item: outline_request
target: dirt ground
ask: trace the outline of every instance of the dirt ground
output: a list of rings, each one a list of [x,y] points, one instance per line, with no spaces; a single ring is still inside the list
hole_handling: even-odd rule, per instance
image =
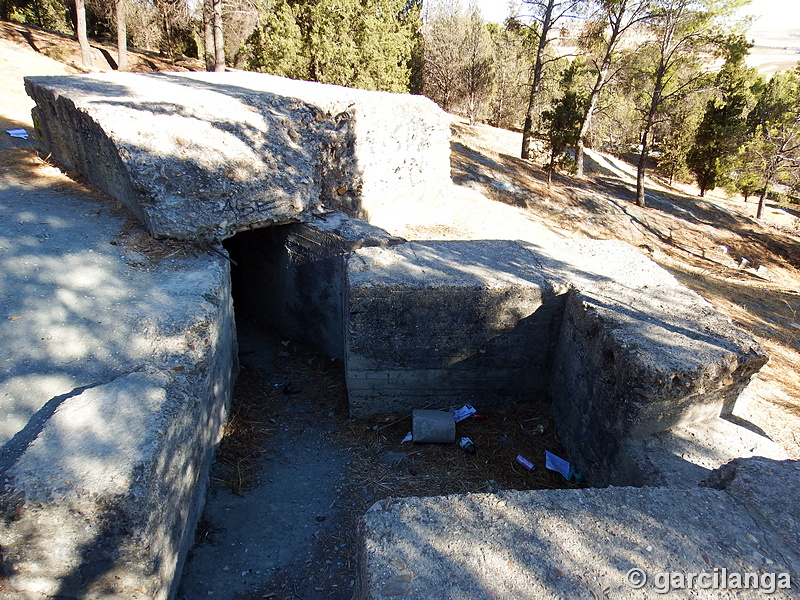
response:
[[[452,176],[456,184],[478,186],[487,197],[521,209],[525,215],[566,236],[602,239],[621,239],[637,246],[689,287],[697,291],[725,315],[756,337],[770,357],[735,414],[754,423],[782,446],[792,458],[800,458],[800,313],[800,207],[786,207],[769,202],[766,218],[760,222],[748,216],[755,204],[727,198],[717,190],[699,199],[696,189],[686,185],[673,189],[657,178],[649,181],[646,209],[635,205],[635,184],[632,167],[612,157],[592,152],[590,177],[583,182],[561,175],[549,190],[543,170],[514,156],[521,142],[521,135],[489,127],[455,123],[452,147]]]
[[[408,415],[353,421],[346,418],[346,401],[341,364],[263,332],[255,343],[242,336],[242,368],[230,423],[214,469],[207,510],[184,574],[181,598],[210,597],[243,600],[259,598],[350,598],[355,577],[354,547],[358,517],[374,502],[391,502],[393,497],[502,489],[570,486],[562,477],[541,467],[545,448],[570,458],[553,434],[545,399],[511,411],[489,413],[487,420],[461,423],[458,432],[475,440],[478,454],[469,455],[454,447],[399,444],[411,425]],[[796,208],[771,205],[763,223],[750,218],[755,205],[713,193],[700,200],[691,187],[672,188],[654,178],[650,183],[647,209],[635,206],[631,166],[611,157],[592,153],[590,176],[583,182],[559,175],[548,190],[544,173],[536,164],[516,158],[521,136],[513,132],[456,122],[451,146],[452,177],[461,193],[457,211],[444,212],[449,218],[403,225],[396,231],[410,239],[453,239],[478,236],[520,238],[527,223],[567,236],[625,240],[642,250],[759,340],[771,358],[752,384],[736,413],[765,431],[794,458],[800,458],[800,243]],[[23,75],[77,72],[77,68],[51,59],[45,54],[77,61],[77,44],[63,37],[0,23],[0,126],[31,128],[30,103],[22,88]],[[4,140],[0,145],[0,177],[21,185],[79,186],[25,145]],[[513,460],[520,451],[539,465],[533,474],[523,470]],[[159,68],[156,57],[144,56]]]

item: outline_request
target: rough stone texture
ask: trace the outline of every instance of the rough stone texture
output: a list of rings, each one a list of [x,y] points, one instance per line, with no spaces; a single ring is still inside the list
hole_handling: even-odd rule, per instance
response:
[[[36,102],[35,121],[42,139],[58,161],[85,174],[91,182],[125,204],[156,237],[220,240],[250,228],[306,220],[324,204],[344,207],[351,215],[360,216],[391,207],[408,194],[434,193],[449,182],[449,117],[429,100],[416,96],[372,92],[291,80],[255,72],[155,74],[110,73],[83,76],[27,77],[26,90]]]
[[[797,598],[797,539],[779,540],[768,524],[753,518],[732,493],[698,487],[678,491],[667,488],[618,488],[567,490],[543,490],[421,498],[406,498],[376,503],[363,518],[360,551],[360,576],[355,599],[370,600],[396,596],[409,600],[452,599],[496,600],[586,598],[635,599],[674,598],[765,598],[760,590],[688,589],[659,594],[657,573],[714,573],[714,569],[742,573],[790,573],[794,588],[776,591],[772,598]],[[649,580],[640,590],[627,585],[625,578],[631,568],[643,569]],[[771,510],[791,509],[795,499],[785,494]],[[789,483],[798,484],[796,474]]]
[[[307,222],[240,233],[225,244],[238,264],[233,273],[237,310],[268,326],[287,338],[300,342],[338,359],[344,359],[344,257],[350,251],[364,247],[395,245],[403,241],[361,220],[350,218],[339,211]]]
[[[768,527],[778,540],[767,540],[779,549],[781,541],[797,553],[800,536],[800,504],[797,491],[800,487],[800,461],[777,461],[762,457],[736,458],[712,472],[702,485],[725,491],[745,507],[750,515],[765,531]],[[800,573],[800,564],[796,555],[785,555],[783,560],[796,573]]]
[[[581,471],[600,485],[608,484],[624,439],[644,437],[686,423],[702,421],[727,413],[752,375],[767,361],[756,342],[721,316],[698,295],[680,285],[674,277],[625,243],[596,241],[566,241],[542,247],[529,243],[504,241],[416,242],[389,248],[358,249],[348,260],[346,368],[352,415],[399,411],[429,405],[440,407],[467,402],[483,407],[529,398],[538,391],[549,390],[558,431]]]
[[[379,412],[399,412],[422,407],[445,408],[470,402],[482,408],[506,404],[547,388],[557,328],[561,319],[561,304],[533,263],[518,259],[522,249],[515,242],[415,242],[387,248],[365,248],[356,251],[348,258],[346,304],[346,371],[351,416],[362,416]]]
[[[622,448],[611,475],[611,485],[693,487],[708,477],[712,471],[734,459],[757,456],[773,460],[783,460],[787,458],[786,452],[777,444],[768,438],[737,423],[721,418],[716,418],[677,427],[642,438],[628,438],[622,441]]]
[[[0,242],[3,246],[0,273],[0,301],[7,317],[0,321],[2,375],[0,385],[0,485],[0,557],[3,591],[15,599],[168,598],[192,540],[204,496],[211,460],[227,410],[236,364],[236,344],[227,261],[216,254],[155,258],[125,236],[125,217],[106,204],[51,191],[5,185],[0,186]]]

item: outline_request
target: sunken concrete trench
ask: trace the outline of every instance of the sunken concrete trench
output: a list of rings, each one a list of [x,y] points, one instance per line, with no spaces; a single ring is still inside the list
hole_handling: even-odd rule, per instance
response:
[[[596,488],[396,499],[374,505],[362,518],[355,598],[663,597],[655,579],[634,590],[624,579],[629,570],[714,571],[780,575],[775,597],[794,597],[800,565],[796,544],[800,516],[794,494],[800,470],[767,440],[726,420],[750,378],[767,360],[755,341],[663,270],[625,243],[587,240],[436,242],[405,242],[370,224],[398,212],[419,209],[449,190],[448,116],[424,98],[353,90],[248,73],[123,74],[27,78],[40,140],[55,158],[125,205],[154,237],[190,241],[207,249],[196,259],[199,271],[216,269],[217,277],[153,280],[159,296],[124,294],[119,301],[135,326],[144,321],[131,306],[159,315],[203,308],[214,314],[193,325],[178,319],[143,330],[152,340],[143,353],[108,361],[123,375],[107,386],[69,388],[20,429],[4,467],[2,546],[4,587],[16,598],[172,598],[196,523],[236,370],[230,272],[223,243],[252,258],[238,274],[236,303],[270,315],[279,332],[343,360],[352,416],[407,411],[436,399],[452,403],[476,399],[495,407],[543,390],[549,393],[557,430],[575,464]],[[102,430],[107,414],[124,421],[99,444],[87,444],[69,427],[84,422]],[[739,598],[760,597],[760,589],[730,586]],[[184,305],[169,304],[176,285],[183,291]],[[720,598],[719,591],[697,588],[695,597]],[[21,385],[20,404],[32,392]]]

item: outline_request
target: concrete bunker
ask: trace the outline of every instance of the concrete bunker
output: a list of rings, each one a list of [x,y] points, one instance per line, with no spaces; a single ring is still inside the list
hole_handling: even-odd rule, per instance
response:
[[[631,473],[648,473],[647,452],[636,454],[641,442],[677,426],[704,422],[730,412],[738,394],[766,360],[756,342],[633,248],[622,243],[564,240],[548,247],[520,241],[405,242],[369,224],[370,216],[403,209],[426,189],[445,190],[449,184],[448,117],[425,99],[350,90],[251,74],[229,73],[150,76],[129,74],[29,79],[25,86],[37,103],[36,116],[45,142],[59,161],[80,170],[96,185],[127,205],[154,236],[224,244],[239,265],[233,279],[235,301],[251,312],[267,313],[283,334],[344,360],[353,416],[408,410],[428,397],[495,403],[539,391],[548,391],[564,444],[581,451],[572,460],[587,462],[599,485],[631,481]],[[196,500],[208,471],[203,467],[189,487]],[[171,582],[155,595],[167,598]],[[185,547],[174,550],[178,565]]]
[[[757,344],[666,272],[625,244],[605,241],[572,241],[546,248],[515,241],[406,242],[366,223],[338,213],[306,223],[245,232],[224,242],[238,266],[233,268],[234,303],[252,315],[261,315],[281,335],[344,361],[351,418],[381,413],[409,413],[414,408],[471,403],[486,409],[507,407],[532,398],[549,397],[560,437],[594,485],[640,484],[648,468],[628,456],[641,441],[656,433],[730,414],[739,394],[765,360]]]

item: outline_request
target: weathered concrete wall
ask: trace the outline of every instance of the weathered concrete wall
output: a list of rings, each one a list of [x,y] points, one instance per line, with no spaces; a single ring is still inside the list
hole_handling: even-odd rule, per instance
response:
[[[766,360],[754,339],[731,324],[705,301],[626,243],[597,241],[566,241],[545,246],[507,241],[417,242],[391,247],[356,250],[347,262],[347,292],[346,373],[351,412],[354,416],[467,403],[486,408],[526,400],[543,391],[549,392],[555,425],[578,470],[593,484],[631,483],[643,477],[625,444],[682,425],[710,420],[729,413],[739,394]]]
[[[764,598],[768,589],[738,589],[694,583],[670,590],[659,585],[657,574],[717,573],[718,580],[730,573],[788,574],[793,587],[777,590],[770,597],[786,599],[798,596],[797,504],[793,495],[785,493],[800,485],[800,462],[777,463],[763,459],[756,463],[745,461],[735,470],[749,472],[717,486],[727,491],[704,488],[624,488],[518,491],[425,498],[406,498],[376,503],[364,516],[360,544],[360,577],[355,598],[365,600],[397,596],[411,600],[427,600],[431,598],[517,599],[610,598],[620,600],[667,598]],[[648,579],[637,589],[625,579],[631,569],[639,569]],[[784,490],[763,500],[763,489]],[[753,476],[760,479],[753,486],[748,482]],[[780,477],[780,487],[772,480]]]
[[[358,248],[395,245],[403,241],[361,220],[349,218],[340,211],[308,222],[244,232],[229,240],[226,245],[237,264],[232,270],[236,310],[273,329],[281,335],[339,359],[344,359],[344,262],[346,254]]]
[[[627,245],[619,242],[572,242],[574,273],[572,277],[575,288],[569,292],[559,338],[550,390],[554,417],[561,438],[568,447],[577,448],[574,459],[597,486],[611,483],[619,451],[626,438],[637,439],[684,424],[698,422],[729,414],[739,394],[767,360],[756,340],[732,324],[695,293],[682,286],[671,275]],[[568,267],[553,268],[553,257],[542,258],[546,270],[560,279],[568,276]]]
[[[228,261],[212,253],[190,257],[180,249],[153,248],[144,236],[138,239],[112,207],[50,190],[12,191],[0,194],[3,210],[24,218],[3,220],[0,230],[8,243],[2,259],[0,300],[19,319],[1,321],[3,377],[0,383],[0,408],[5,417],[0,424],[0,546],[3,592],[14,599],[31,600],[44,597],[128,599],[138,597],[168,599],[190,545],[203,502],[211,461],[226,416],[237,364]]]
[[[389,248],[368,248],[355,251],[348,260],[346,307],[346,372],[351,415],[360,416],[381,412],[396,412],[428,406],[435,408],[470,402],[482,407],[503,406],[547,388],[557,330],[563,307],[533,263],[517,260],[521,248],[513,242],[475,242],[415,242]]]
[[[395,203],[414,190],[440,189],[449,182],[449,117],[428,99],[417,96],[372,92],[292,80],[256,73],[223,73],[140,74],[116,73],[68,77],[31,77],[26,80],[26,90],[36,102],[35,121],[43,141],[59,162],[82,172],[94,184],[125,204],[155,237],[220,240],[250,228],[308,220],[324,204],[342,207],[353,215],[364,215]]]

